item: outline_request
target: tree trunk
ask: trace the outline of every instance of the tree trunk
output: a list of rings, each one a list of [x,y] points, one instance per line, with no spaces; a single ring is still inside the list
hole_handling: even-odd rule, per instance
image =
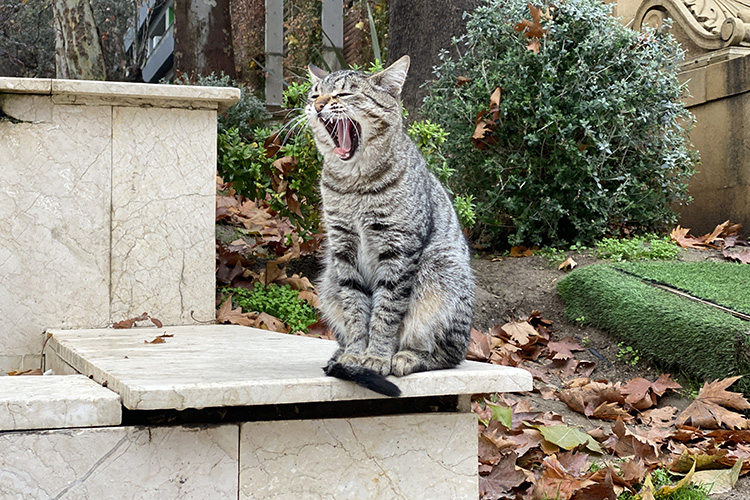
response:
[[[421,105],[425,92],[421,87],[423,83],[432,79],[432,68],[440,63],[439,54],[442,48],[453,52],[452,38],[465,33],[465,20],[462,15],[466,11],[471,12],[480,4],[479,0],[389,0],[389,26],[388,59],[391,63],[407,53],[411,59],[409,74],[403,89],[402,98],[405,106],[410,113],[415,112]]]
[[[56,44],[55,57],[57,78],[72,79],[103,80],[107,77],[102,49],[97,28],[89,0],[54,0],[54,19],[56,38]]]
[[[175,0],[174,10],[175,14],[175,70],[188,76],[197,75],[207,75],[213,72],[217,74],[222,72],[235,78],[236,74],[234,61],[233,44],[230,11],[230,0],[216,0],[209,2],[202,0]]]

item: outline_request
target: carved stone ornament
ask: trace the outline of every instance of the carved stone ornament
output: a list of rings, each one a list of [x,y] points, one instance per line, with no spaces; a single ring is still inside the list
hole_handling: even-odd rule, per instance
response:
[[[642,30],[644,26],[649,26],[659,29],[665,19],[670,18],[680,27],[694,44],[705,50],[714,50],[731,46],[745,45],[750,47],[750,0],[644,0],[639,6],[634,19],[634,29]]]

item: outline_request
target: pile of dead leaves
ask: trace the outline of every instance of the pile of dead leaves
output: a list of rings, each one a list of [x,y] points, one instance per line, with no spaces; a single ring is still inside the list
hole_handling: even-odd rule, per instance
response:
[[[549,332],[550,323],[535,311],[527,320],[510,322],[484,333],[473,329],[468,359],[524,368],[531,372],[535,380],[535,390],[543,399],[563,401],[571,410],[586,416],[589,422],[602,421],[602,425],[588,431],[566,424],[560,415],[550,412],[534,411],[528,399],[515,399],[506,395],[479,396],[472,405],[479,418],[480,499],[532,499],[557,498],[561,500],[615,499],[625,491],[638,492],[637,498],[648,499],[693,484],[711,485],[712,492],[729,491],[741,474],[750,471],[750,423],[739,411],[750,409],[750,404],[743,396],[727,390],[739,377],[706,383],[692,403],[682,412],[671,406],[658,406],[661,397],[669,391],[677,391],[682,387],[666,373],[653,381],[638,377],[623,384],[589,378],[594,369],[594,362],[576,360],[573,353],[585,350],[573,337],[551,342]],[[651,474],[665,468],[675,475],[676,484],[656,486]]]
[[[286,267],[289,262],[300,257],[315,255],[323,238],[322,232],[303,242],[290,220],[269,209],[267,202],[251,200],[237,194],[231,186],[217,177],[216,222],[233,228],[240,237],[229,243],[217,242],[217,260],[216,271],[217,283],[222,286],[241,287],[253,289],[255,283],[285,285],[297,291],[299,298],[317,308],[319,304],[317,291],[308,278],[297,274],[290,274]],[[243,312],[240,308],[232,308],[231,295],[219,293],[218,300],[217,322],[247,326],[285,333],[294,333],[283,320],[262,312],[252,311]],[[313,328],[313,336],[326,336],[325,330]]]
[[[750,243],[746,237],[738,235],[743,226],[741,223],[732,223],[728,220],[723,223],[716,226],[712,232],[699,237],[696,237],[689,234],[690,229],[682,227],[678,225],[670,234],[671,239],[683,248],[689,248],[705,250],[708,249],[716,249],[720,250],[725,258],[742,263],[750,263]]]

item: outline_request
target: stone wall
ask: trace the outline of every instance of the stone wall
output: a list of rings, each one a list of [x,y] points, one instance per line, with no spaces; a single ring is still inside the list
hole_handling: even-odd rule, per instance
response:
[[[216,136],[216,115],[239,98],[238,90],[124,83],[0,78],[0,243],[0,372],[38,366],[45,329],[99,327],[146,312],[170,325],[191,323],[191,311],[200,319],[214,318],[214,236]]]
[[[750,128],[746,124],[750,116],[750,25],[743,20],[750,19],[750,6],[735,2],[669,0],[614,0],[612,14],[620,16],[623,24],[640,31],[645,25],[660,29],[668,18],[672,20],[671,32],[685,51],[686,59],[679,76],[687,87],[686,105],[696,118],[695,126],[689,137],[702,158],[698,171],[689,183],[689,192],[695,201],[686,206],[675,207],[680,215],[679,224],[692,229],[694,235],[708,232],[725,220],[750,224],[750,161],[746,152],[750,146]]]

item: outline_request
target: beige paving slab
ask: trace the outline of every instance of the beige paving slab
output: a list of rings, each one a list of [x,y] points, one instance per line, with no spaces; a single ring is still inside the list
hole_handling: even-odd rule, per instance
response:
[[[120,396],[82,375],[64,376],[0,376],[0,431],[15,431],[19,430],[106,426],[119,425],[121,421],[121,412]]]
[[[233,325],[202,325],[122,330],[102,329],[62,331],[51,329],[52,336],[47,347],[74,368],[121,395],[124,406],[131,409],[173,409],[373,399],[381,396],[348,382],[325,376],[321,370],[336,348],[336,342],[283,334]],[[394,380],[401,389],[404,397],[409,397],[521,391],[532,390],[531,373],[521,369],[465,361],[455,369],[418,373]],[[163,334],[174,335],[157,344],[146,343]]]

